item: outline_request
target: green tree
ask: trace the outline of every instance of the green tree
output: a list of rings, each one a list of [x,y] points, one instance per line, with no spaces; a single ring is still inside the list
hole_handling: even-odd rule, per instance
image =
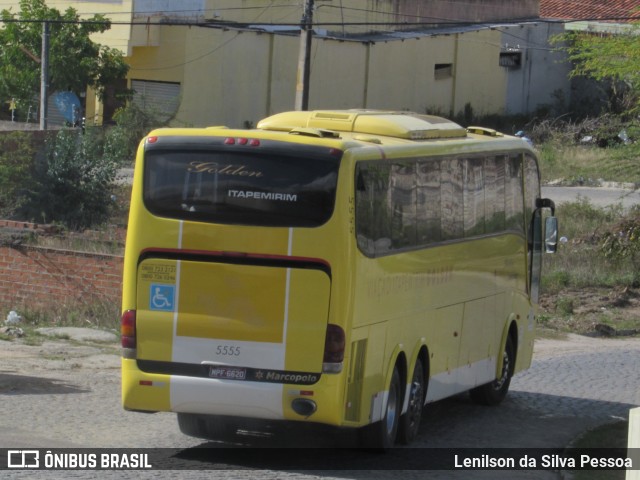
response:
[[[47,7],[44,0],[20,0],[20,12],[14,13],[7,9],[0,11],[0,21],[5,25],[0,30],[0,100],[5,101],[13,97],[21,104],[31,104],[40,94],[40,59],[42,40],[42,21],[50,21],[50,46],[49,61],[50,91],[70,90],[79,93],[85,91],[88,86],[94,88],[100,97],[104,96],[106,87],[125,77],[129,68],[120,51],[92,42],[90,35],[108,30],[112,24],[102,15],[96,15],[82,21],[76,10],[70,7],[62,13],[56,9]]]
[[[569,32],[554,39],[556,43],[562,42],[562,47],[567,53],[570,60],[573,64],[571,75],[588,77],[603,82],[607,82],[625,113],[636,113],[640,106],[640,26],[634,25],[625,33],[608,35],[604,36],[581,32]]]

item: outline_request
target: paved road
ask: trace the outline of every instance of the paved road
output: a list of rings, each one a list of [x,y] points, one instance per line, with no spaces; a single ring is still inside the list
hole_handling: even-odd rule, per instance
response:
[[[187,470],[179,473],[180,478],[215,478],[226,479],[265,478],[310,479],[315,478],[368,479],[388,479],[397,477],[398,473],[387,468],[417,469],[402,472],[402,478],[415,479],[426,477],[420,468],[420,450],[397,449],[382,456],[366,452],[350,451],[348,465],[359,465],[363,470],[330,470],[331,466],[344,465],[344,459],[327,456],[326,467],[319,471],[282,471],[236,453],[230,462],[227,455],[211,456],[189,448],[200,446],[221,446],[184,436],[178,431],[174,414],[164,413],[148,415],[123,411],[120,406],[119,359],[116,355],[87,347],[51,342],[35,348],[0,342],[0,399],[3,409],[0,431],[0,448],[34,447],[49,448],[72,447],[166,447],[184,449],[185,455],[195,456],[200,465],[221,465],[222,470],[206,471]],[[618,339],[599,339],[571,336],[566,340],[537,340],[532,368],[514,378],[510,394],[501,406],[495,408],[475,406],[465,395],[431,405],[426,411],[418,440],[412,447],[439,448],[478,448],[485,447],[562,448],[588,428],[627,417],[629,408],[640,404],[640,338]],[[557,480],[559,475],[553,471],[467,472],[436,471],[429,473],[429,478],[441,479],[456,478],[491,479],[496,478]],[[290,447],[309,440],[318,445],[333,445],[334,437],[321,435],[310,436],[307,432],[290,432],[267,441]],[[167,477],[169,472],[101,472],[100,478],[147,478]],[[59,472],[36,472],[42,478],[94,478],[94,471]],[[9,471],[3,478],[33,478],[36,473]],[[244,436],[235,441],[246,443],[253,437]],[[258,439],[258,446],[266,441]]]
[[[605,207],[609,205],[613,205],[622,204],[624,208],[628,208],[632,206],[640,204],[640,189],[636,190],[630,189],[599,187],[542,187],[542,193],[543,197],[550,198],[557,204],[579,200],[580,197],[589,199],[592,204],[599,207]]]

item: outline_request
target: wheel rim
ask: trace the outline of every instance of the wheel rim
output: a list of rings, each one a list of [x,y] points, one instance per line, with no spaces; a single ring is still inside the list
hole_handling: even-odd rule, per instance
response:
[[[394,381],[390,387],[389,396],[387,404],[386,415],[386,424],[387,436],[390,437],[393,435],[395,428],[397,412],[398,396],[397,387]]]
[[[417,429],[421,418],[422,408],[422,400],[424,396],[424,391],[422,375],[422,369],[416,365],[411,387],[408,410],[407,414],[409,417],[409,429],[413,430]]]
[[[494,389],[497,390],[503,389],[502,388],[509,377],[510,367],[510,358],[506,349],[503,353],[503,360],[502,373],[500,378],[495,381],[494,385]]]

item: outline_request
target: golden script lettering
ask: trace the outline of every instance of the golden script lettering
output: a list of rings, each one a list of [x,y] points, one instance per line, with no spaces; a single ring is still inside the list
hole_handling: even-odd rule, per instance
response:
[[[263,172],[259,171],[248,170],[245,165],[232,165],[234,164],[221,165],[214,162],[191,162],[188,171],[198,173],[216,173],[220,175],[238,176],[257,177],[263,177]]]

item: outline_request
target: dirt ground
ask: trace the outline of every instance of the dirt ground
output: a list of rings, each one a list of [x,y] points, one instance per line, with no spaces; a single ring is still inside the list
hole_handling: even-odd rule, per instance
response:
[[[640,289],[629,287],[616,287],[612,288],[592,288],[566,289],[556,294],[550,295],[542,295],[540,299],[540,309],[538,317],[538,326],[542,331],[549,330],[563,332],[569,332],[591,336],[602,336],[607,337],[640,335]]]

